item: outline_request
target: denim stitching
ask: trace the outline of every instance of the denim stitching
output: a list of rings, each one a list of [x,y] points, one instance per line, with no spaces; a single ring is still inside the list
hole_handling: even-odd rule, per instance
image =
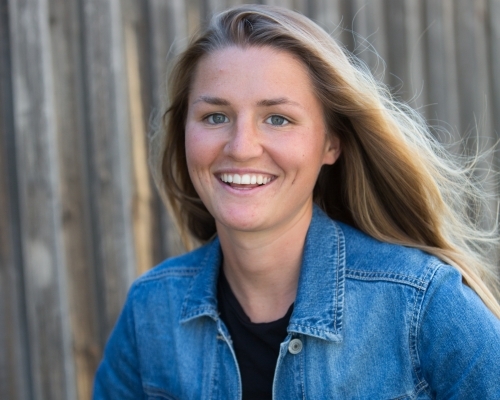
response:
[[[293,323],[292,325],[297,327],[306,328],[312,331],[321,332],[328,332],[326,333],[338,334],[334,331],[332,331],[324,329],[317,328],[307,325],[300,325],[302,324]]]
[[[164,271],[160,271],[156,273],[151,273],[146,276],[140,278],[136,283],[139,284],[149,281],[163,278],[164,277],[191,277],[195,275],[199,272],[201,268],[197,267],[173,267]]]
[[[218,337],[216,337],[215,350],[216,353],[213,359],[212,372],[212,377],[210,387],[210,399],[214,398],[214,395],[216,375],[218,371],[217,365],[218,363],[219,350],[218,347],[220,345],[218,341],[217,342]]]
[[[305,383],[304,364],[305,343],[303,343],[303,348],[300,354],[300,360],[299,358],[300,366],[301,382],[302,396],[303,400],[306,400]],[[301,340],[304,341],[304,337],[300,337]]]
[[[342,232],[336,224],[335,228],[337,232],[337,249],[338,253],[337,258],[337,275],[336,273],[337,280],[336,284],[337,290],[337,295],[335,299],[334,325],[335,332],[339,332],[342,327],[343,306],[344,300],[345,270],[346,270],[345,263],[345,240]]]
[[[421,313],[425,297],[429,284],[442,264],[434,262],[427,266],[424,277],[427,283],[426,287],[418,291],[415,295],[415,300],[413,306],[413,315],[411,320],[410,335],[410,354],[414,373],[419,383],[417,385],[415,389],[418,389],[417,393],[426,390],[428,384],[422,376],[420,362],[418,354],[418,334],[421,321]]]
[[[382,280],[392,282],[408,285],[420,290],[424,290],[427,283],[423,280],[419,278],[406,275],[394,272],[373,271],[371,272],[350,269],[346,269],[346,277],[353,279],[359,280],[370,281]]]
[[[188,289],[183,301],[183,303],[181,309],[181,320],[183,319],[187,319],[197,313],[198,309],[195,310],[190,313],[192,314],[186,315],[186,313],[187,303],[191,296],[192,286],[193,288],[194,281],[193,281]],[[200,264],[200,267],[198,271],[200,271],[204,268],[207,263],[207,262],[211,255],[212,251],[211,247],[207,248],[206,247],[205,255],[202,260]]]

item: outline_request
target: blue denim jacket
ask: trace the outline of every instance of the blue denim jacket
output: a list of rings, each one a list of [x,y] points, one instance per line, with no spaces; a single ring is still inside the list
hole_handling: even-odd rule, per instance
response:
[[[273,398],[286,400],[297,399],[500,399],[500,322],[483,304],[476,294],[463,284],[459,272],[436,258],[418,250],[379,242],[346,225],[332,221],[316,206],[306,240],[298,291],[286,338],[282,343],[274,377]],[[203,247],[185,255],[167,260],[137,280],[131,289],[126,304],[106,347],[104,357],[96,375],[94,399],[241,399],[241,387],[239,370],[228,331],[218,314],[216,296],[217,277],[221,262],[220,242],[216,239]]]

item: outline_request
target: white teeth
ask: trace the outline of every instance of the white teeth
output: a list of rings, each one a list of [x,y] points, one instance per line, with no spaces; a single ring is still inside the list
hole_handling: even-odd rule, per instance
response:
[[[244,175],[224,173],[220,175],[220,180],[226,183],[230,183],[250,185],[256,185],[254,184],[263,185],[269,183],[272,179],[271,177],[267,177],[260,175],[256,175],[244,174]]]

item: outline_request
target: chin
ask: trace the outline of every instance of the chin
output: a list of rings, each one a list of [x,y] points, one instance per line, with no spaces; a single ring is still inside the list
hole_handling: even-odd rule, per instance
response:
[[[247,231],[247,232],[259,230],[264,229],[265,219],[263,219],[261,214],[249,212],[248,210],[239,210],[238,212],[234,212],[221,214],[215,217],[217,223],[224,227],[224,228],[236,231]]]

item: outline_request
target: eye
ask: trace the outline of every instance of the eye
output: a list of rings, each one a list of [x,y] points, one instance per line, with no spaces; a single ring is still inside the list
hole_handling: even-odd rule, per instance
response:
[[[271,115],[265,122],[275,126],[283,126],[288,124],[289,122],[286,118],[279,115]]]
[[[227,117],[223,114],[217,113],[213,114],[212,114],[206,117],[206,121],[210,124],[214,125],[219,124],[221,124],[229,121]]]

